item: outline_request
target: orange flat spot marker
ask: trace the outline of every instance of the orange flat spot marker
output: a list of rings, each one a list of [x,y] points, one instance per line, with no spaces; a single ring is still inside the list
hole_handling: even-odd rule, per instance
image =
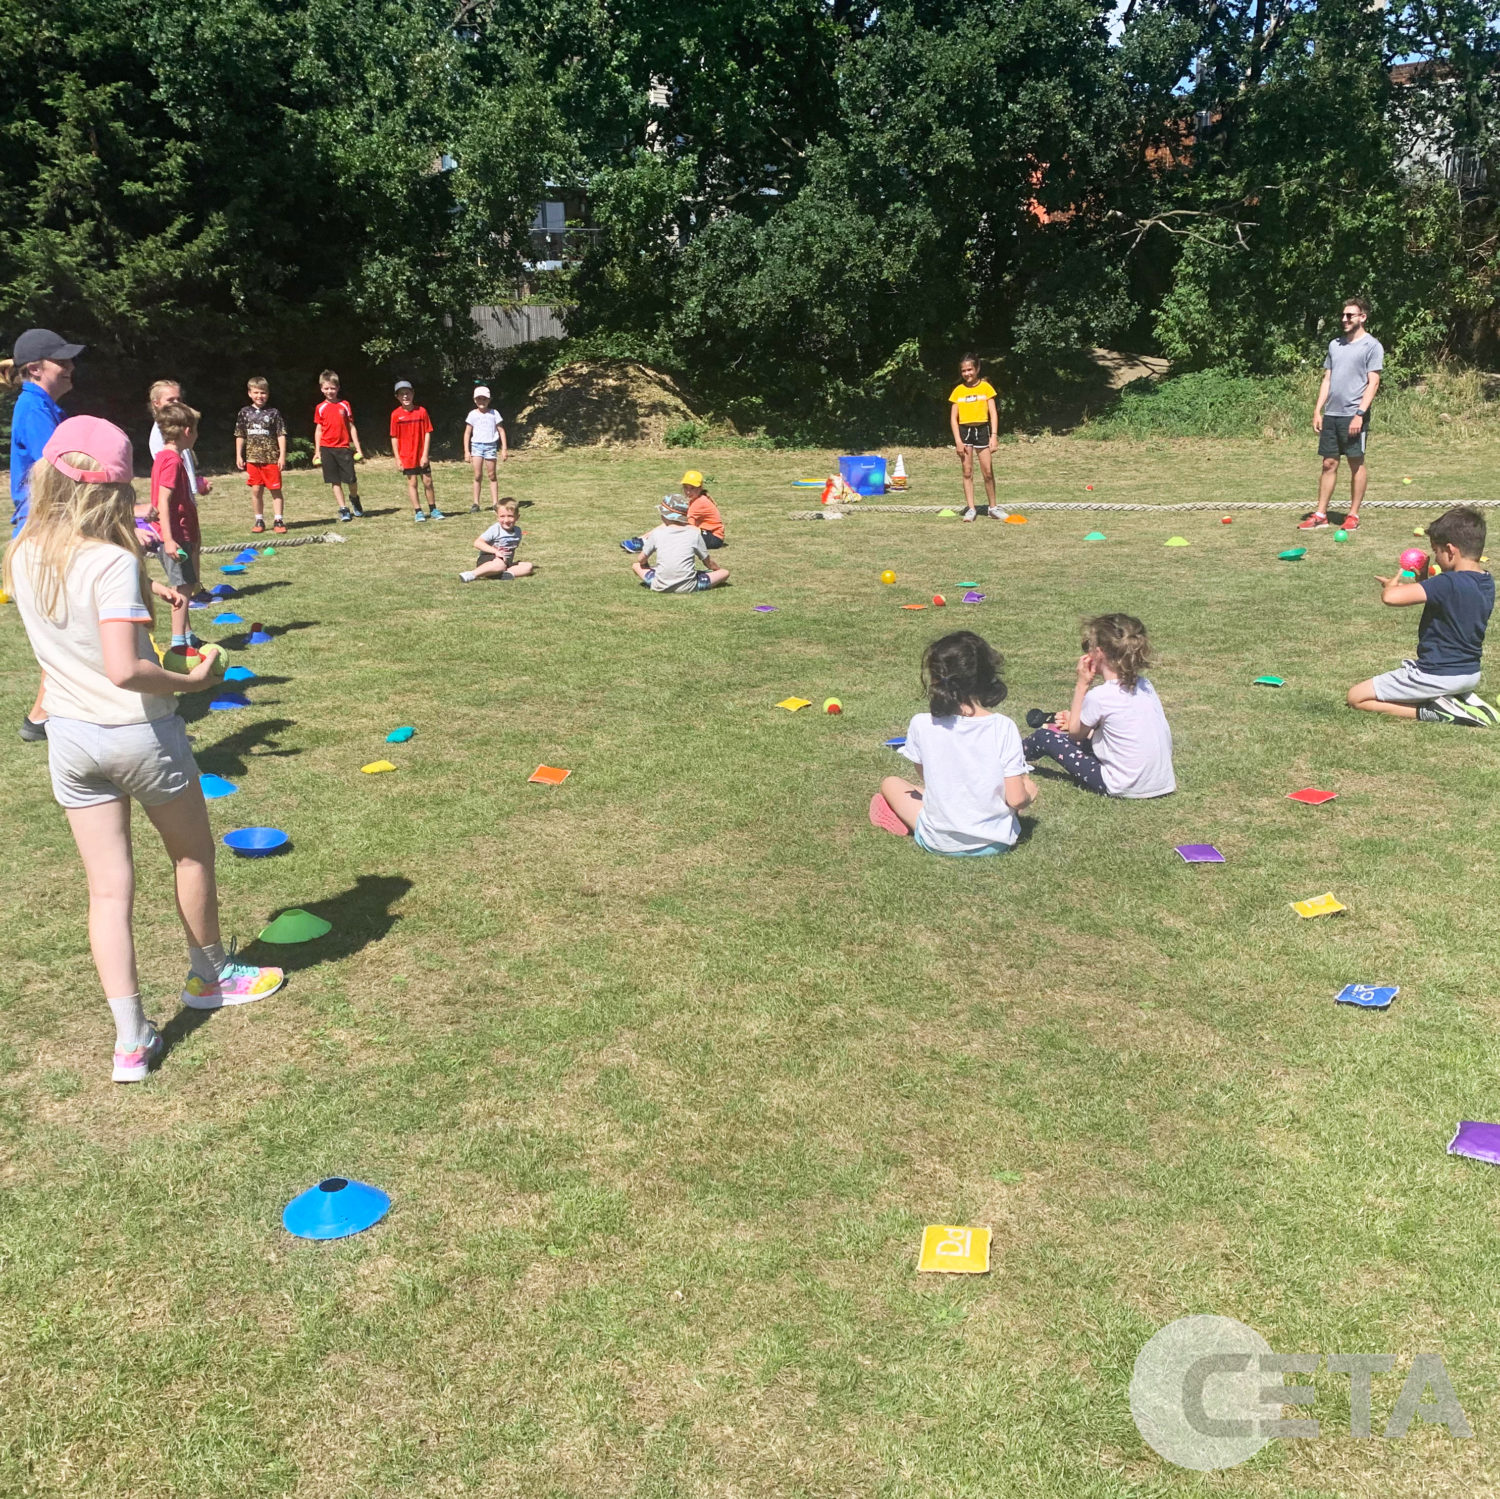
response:
[[[903,610],[914,611],[924,610],[927,606],[923,604],[908,604],[900,606]]]
[[[541,765],[536,770],[527,781],[548,785],[559,785],[570,776],[571,770]]]
[[[1287,798],[1296,801],[1309,805],[1320,805],[1337,798],[1337,793],[1310,788],[1306,788],[1289,794]]]
[[[1014,514],[1006,515],[1005,523],[1010,524],[1019,525],[1027,523],[1026,517]]]

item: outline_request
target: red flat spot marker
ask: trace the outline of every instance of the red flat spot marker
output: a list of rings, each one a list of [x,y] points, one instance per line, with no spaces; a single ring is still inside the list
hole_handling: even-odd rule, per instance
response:
[[[528,778],[528,781],[548,785],[559,785],[571,774],[570,770],[542,765]]]
[[[1289,794],[1287,798],[1308,805],[1320,805],[1336,798],[1337,793],[1310,788],[1306,788]]]

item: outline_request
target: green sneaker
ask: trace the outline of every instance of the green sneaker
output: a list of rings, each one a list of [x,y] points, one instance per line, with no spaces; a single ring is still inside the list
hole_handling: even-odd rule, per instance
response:
[[[1500,713],[1477,693],[1469,693],[1462,699],[1463,703],[1483,724],[1487,728],[1500,728]]]

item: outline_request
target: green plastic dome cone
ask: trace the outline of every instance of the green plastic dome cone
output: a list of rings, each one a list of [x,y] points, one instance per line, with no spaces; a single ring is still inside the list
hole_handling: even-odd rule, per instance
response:
[[[277,945],[292,945],[318,939],[332,930],[331,923],[302,909],[291,909],[282,913],[258,935],[260,940]]]

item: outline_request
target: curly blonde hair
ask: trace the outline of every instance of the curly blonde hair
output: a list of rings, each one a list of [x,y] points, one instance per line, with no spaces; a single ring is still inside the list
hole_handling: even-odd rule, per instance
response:
[[[1138,618],[1122,613],[1112,613],[1083,621],[1083,645],[1085,652],[1096,649],[1102,653],[1126,691],[1134,691],[1138,678],[1143,675],[1150,663],[1151,650],[1145,626]]]

